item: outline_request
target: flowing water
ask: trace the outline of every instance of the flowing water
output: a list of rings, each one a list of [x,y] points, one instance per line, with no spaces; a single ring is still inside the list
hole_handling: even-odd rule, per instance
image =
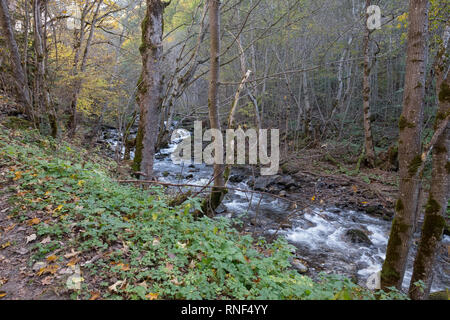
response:
[[[288,227],[277,231],[280,221],[292,212],[289,208],[289,203],[269,196],[250,193],[242,191],[231,190],[226,196],[219,210],[220,215],[232,218],[240,217],[245,222],[249,231],[258,230],[268,236],[275,233],[284,237],[297,248],[296,254],[308,267],[308,274],[315,276],[320,271],[343,274],[357,278],[358,283],[364,285],[369,277],[380,270],[385,256],[385,252],[391,226],[391,222],[360,212],[335,208],[323,208],[317,207],[304,210],[301,214],[293,216]],[[179,131],[179,137],[168,148],[160,151],[155,158],[155,170],[161,181],[173,183],[203,185],[207,184],[212,176],[212,167],[203,165],[174,164],[170,156],[176,147],[176,143],[190,133],[186,131]],[[450,264],[449,253],[441,252],[437,258],[432,291],[444,290],[450,286]],[[350,230],[361,230],[367,235],[371,243],[352,242],[346,234]],[[408,288],[412,272],[413,259],[417,246],[413,246],[403,284],[404,288]],[[105,140],[115,151],[118,139],[116,131],[110,129]],[[229,183],[230,187],[246,190],[250,189],[247,178],[240,182]],[[450,249],[450,237],[444,236],[442,248],[446,251]]]

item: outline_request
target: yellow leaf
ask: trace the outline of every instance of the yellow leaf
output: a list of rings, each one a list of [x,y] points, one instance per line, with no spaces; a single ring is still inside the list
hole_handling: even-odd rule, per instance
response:
[[[80,258],[72,258],[67,264],[67,266],[71,267],[72,266],[73,266],[80,261]]]
[[[40,223],[40,219],[38,218],[34,218],[30,220],[29,220],[27,224],[30,226],[39,224]]]
[[[315,195],[310,199],[313,201],[315,201],[316,197]]]
[[[158,294],[156,293],[150,293],[145,296],[147,299],[153,300],[157,300],[158,298]]]
[[[40,269],[37,273],[38,276],[40,276],[47,273],[55,274],[58,271],[56,270],[60,267],[57,265],[52,265]]]
[[[6,296],[7,294],[4,292],[0,292],[0,299]]]
[[[57,256],[53,255],[50,256],[46,258],[48,259],[45,259],[49,262],[53,262],[57,260]]]
[[[14,181],[18,180],[22,178],[22,173],[21,171],[17,171],[16,173],[15,171],[15,177],[13,179]]]
[[[5,249],[5,248],[10,246],[12,244],[9,242],[7,242],[3,244],[0,246],[0,249]]]

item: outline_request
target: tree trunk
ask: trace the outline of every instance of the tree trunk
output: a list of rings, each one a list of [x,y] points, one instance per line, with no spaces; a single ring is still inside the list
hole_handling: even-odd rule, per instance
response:
[[[211,129],[216,129],[220,131],[221,127],[218,110],[218,83],[220,71],[220,0],[209,0],[209,19],[210,41],[210,54],[211,58],[210,69],[210,78],[208,98],[209,117]],[[206,205],[203,206],[203,211],[209,215],[212,215],[221,202],[225,193],[224,165],[219,163],[215,163],[213,172],[214,176],[214,187],[211,192],[210,198]]]
[[[393,286],[399,289],[401,288],[410,247],[416,212],[416,207],[418,199],[419,179],[417,172],[422,163],[421,152],[421,137],[423,118],[423,111],[425,87],[425,71],[427,48],[428,18],[428,0],[410,0],[409,9],[409,23],[406,70],[402,114],[399,121],[400,132],[399,137],[399,197],[396,204],[395,214],[387,247],[386,255],[381,274],[381,285],[383,289]]]
[[[375,167],[375,154],[374,147],[371,124],[370,95],[371,97],[371,86],[370,75],[372,66],[370,60],[370,34],[371,32],[365,23],[364,50],[364,66],[363,89],[363,103],[364,125],[364,133],[365,139],[364,143],[365,147],[365,155],[367,164],[371,167]],[[366,0],[366,10],[371,4],[371,0]],[[369,19],[369,15],[366,13],[366,21]]]
[[[81,50],[81,46],[84,38],[85,32],[84,33],[85,23],[84,18],[89,10],[88,3],[85,5],[81,19],[80,36],[79,40],[76,46],[74,62],[73,76],[77,76],[84,73],[86,68],[86,64],[90,48],[95,30],[95,27],[103,0],[99,0],[91,22],[91,25],[88,37],[83,54],[82,60],[80,66],[78,66],[79,62],[79,55]],[[68,124],[68,131],[69,137],[75,136],[78,123],[77,107],[79,95],[81,91],[83,84],[81,79],[75,79],[74,90],[70,104],[70,114]]]
[[[140,171],[146,179],[152,179],[155,148],[157,140],[162,102],[161,60],[163,48],[162,40],[163,34],[163,14],[166,4],[159,0],[147,0],[147,8],[146,15],[142,24],[142,43],[140,49],[143,65],[137,98],[137,102],[140,108],[140,114],[139,127],[136,142],[136,152],[133,167],[134,171]]]
[[[0,20],[2,25],[4,36],[6,37],[8,48],[10,52],[16,85],[19,100],[23,105],[23,111],[36,125],[40,124],[36,120],[33,110],[32,97],[31,91],[26,80],[26,76],[21,63],[21,59],[14,33],[8,6],[8,2],[5,0],[0,0]]]
[[[428,201],[426,205],[425,216],[423,225],[421,238],[414,264],[413,272],[409,290],[410,297],[415,300],[427,299],[431,288],[433,276],[433,266],[438,245],[441,239],[445,223],[444,215],[446,211],[449,195],[449,173],[448,160],[450,156],[450,131],[447,123],[446,129],[439,137],[433,149],[433,167],[431,185]],[[450,112],[450,79],[446,71],[449,66],[449,60],[445,55],[450,35],[450,26],[447,24],[443,39],[443,45],[437,57],[440,61],[436,66],[436,88],[438,99],[438,109],[435,127],[437,129],[445,118]],[[421,291],[414,283],[422,279],[426,286],[425,290]]]
[[[58,133],[58,129],[56,117],[54,109],[51,103],[50,96],[46,82],[47,72],[45,54],[45,34],[42,27],[42,21],[41,17],[42,11],[42,4],[41,0],[33,0],[34,40],[34,46],[36,57],[36,61],[37,73],[35,81],[36,83],[36,91],[35,102],[38,107],[36,108],[40,113],[45,111],[48,118],[51,129],[51,134],[53,138],[56,138]]]

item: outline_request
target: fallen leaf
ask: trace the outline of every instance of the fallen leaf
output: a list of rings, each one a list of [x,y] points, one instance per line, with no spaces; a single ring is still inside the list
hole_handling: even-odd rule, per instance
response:
[[[50,285],[52,282],[53,278],[50,276],[48,276],[42,280],[41,283],[43,285]]]
[[[81,252],[74,251],[74,249],[73,249],[70,251],[72,252],[65,255],[63,256],[68,259],[73,257],[81,253]]]
[[[180,285],[184,282],[179,282],[177,278],[175,278],[171,280],[172,283],[176,285]]]
[[[40,243],[42,244],[46,244],[50,242],[51,240],[50,236],[47,236],[47,237],[43,239]]]
[[[68,267],[71,267],[77,264],[80,260],[80,258],[75,258],[75,257],[71,259],[67,264]]]
[[[6,278],[0,278],[0,286],[1,286],[8,282],[8,279]]]
[[[16,173],[15,171],[15,177],[13,179],[14,181],[18,180],[22,178],[22,173],[21,171],[17,171]]]
[[[49,262],[53,262],[57,260],[57,256],[53,255],[49,256],[48,256],[46,260]]]
[[[100,293],[98,292],[91,292],[91,296],[89,300],[98,300],[96,299],[100,298]]]
[[[5,249],[5,248],[10,246],[12,244],[9,242],[7,242],[3,244],[0,246],[0,249]]]
[[[122,288],[126,283],[126,281],[124,280],[120,280],[118,281],[112,285],[108,287],[109,290],[113,292],[117,292],[118,291],[117,287],[120,286]]]
[[[27,245],[28,243],[33,241],[36,240],[37,237],[36,234],[32,234],[32,235],[26,237],[26,241]]]
[[[56,270],[60,267],[57,265],[51,265],[40,269],[37,273],[38,276],[49,273],[54,274],[58,271]]]
[[[352,187],[353,192],[355,192],[356,193],[358,189],[354,184]]]
[[[5,292],[1,291],[0,292],[0,299],[6,296],[7,294]]]
[[[38,218],[34,218],[30,220],[28,220],[27,224],[30,226],[39,224],[40,223],[40,219]]]
[[[145,296],[145,297],[150,300],[157,300],[158,298],[158,294],[156,293],[150,293]]]
[[[17,224],[13,224],[9,226],[5,228],[4,229],[5,234],[6,233],[12,230],[16,225]]]
[[[166,263],[166,268],[170,271],[172,271],[174,267],[172,264],[168,263]]]

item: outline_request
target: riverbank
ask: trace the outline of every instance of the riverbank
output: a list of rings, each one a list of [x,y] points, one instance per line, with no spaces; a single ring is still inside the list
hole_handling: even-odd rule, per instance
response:
[[[1,182],[2,192],[0,207],[1,216],[0,259],[1,298],[6,299],[213,299],[330,299],[344,297],[374,299],[374,294],[340,276],[324,276],[319,282],[300,274],[292,265],[292,249],[282,237],[270,244],[256,240],[248,233],[234,229],[229,219],[223,218],[194,220],[190,213],[199,203],[195,199],[176,207],[170,207],[161,188],[142,189],[118,184],[108,169],[115,170],[113,163],[67,143],[40,136],[34,131],[8,129],[0,125]]]

